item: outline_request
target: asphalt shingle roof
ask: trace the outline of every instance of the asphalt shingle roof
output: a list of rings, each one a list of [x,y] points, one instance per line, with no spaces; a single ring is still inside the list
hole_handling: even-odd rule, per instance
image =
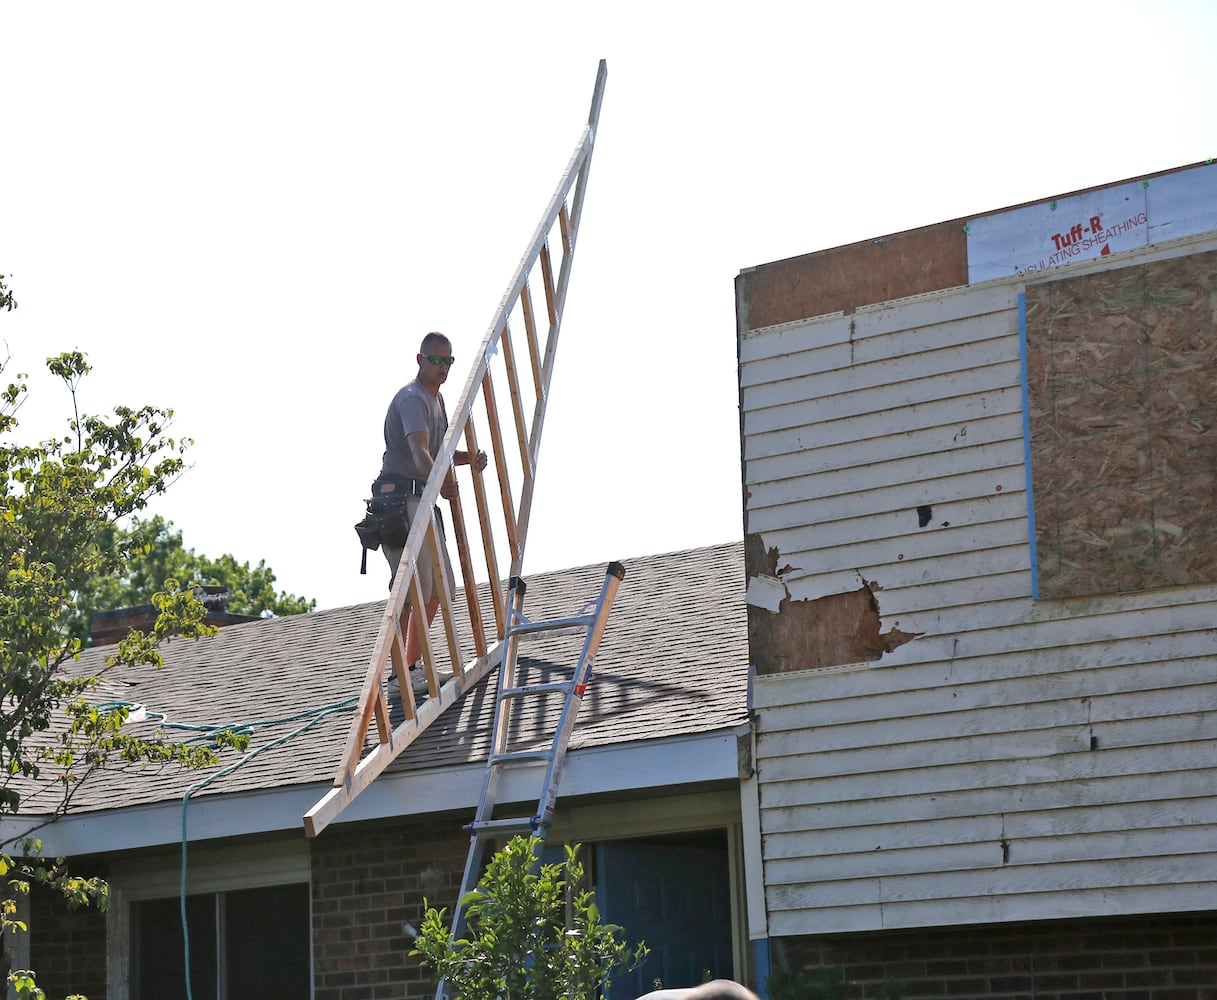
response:
[[[266,749],[233,771],[214,780],[198,795],[256,791],[330,780],[337,769],[354,710],[348,707],[319,716],[309,712],[343,704],[359,692],[384,609],[383,601],[229,626],[208,639],[170,643],[163,668],[125,668],[109,677],[95,699],[137,702],[172,726],[270,723],[255,726],[249,750]],[[572,750],[718,731],[746,721],[747,643],[742,542],[625,560],[626,570],[570,744]],[[463,765],[487,759],[497,671],[457,701],[391,766],[396,771]],[[238,759],[228,750],[221,766],[189,774],[176,767],[117,767],[89,778],[73,802],[74,813],[180,799],[185,790]],[[598,594],[606,571],[604,563],[528,576],[524,612],[533,622],[572,615]],[[565,638],[540,638],[521,647],[520,669],[535,678],[576,662],[583,634]],[[548,739],[561,701],[557,698],[542,721],[534,711],[516,734],[521,741]],[[55,793],[43,792],[26,798],[22,813],[49,811]],[[99,668],[105,649],[85,651],[78,668],[91,673]],[[170,728],[164,734],[176,740],[191,735],[191,730]],[[139,736],[153,733],[152,722],[131,727]]]

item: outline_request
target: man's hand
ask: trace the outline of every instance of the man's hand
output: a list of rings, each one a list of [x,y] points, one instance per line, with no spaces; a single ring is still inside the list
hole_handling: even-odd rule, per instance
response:
[[[457,496],[459,492],[458,484],[454,472],[450,469],[440,488],[440,495],[445,499],[451,500]]]
[[[458,451],[454,452],[454,465],[474,465],[479,472],[484,471],[488,463],[487,454],[482,450],[478,450],[475,456],[471,456],[467,451]]]

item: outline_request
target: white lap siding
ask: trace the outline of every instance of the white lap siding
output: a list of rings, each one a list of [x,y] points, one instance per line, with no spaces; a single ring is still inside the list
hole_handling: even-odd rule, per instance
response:
[[[882,629],[918,635],[876,661],[762,676],[753,683],[766,904],[771,935],[1214,908],[1217,894],[1217,586],[1195,586],[1071,600],[1032,601],[1017,284],[1004,282],[939,293],[744,335],[740,348],[748,532],[773,551],[788,601],[810,601],[869,585],[879,605]]]

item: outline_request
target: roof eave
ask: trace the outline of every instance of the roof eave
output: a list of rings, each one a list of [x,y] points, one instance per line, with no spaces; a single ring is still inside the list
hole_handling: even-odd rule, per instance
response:
[[[184,834],[192,842],[290,831],[303,837],[302,817],[326,788],[316,783],[256,792],[206,795],[191,799],[184,814],[182,800],[125,808],[71,814],[38,831],[46,856],[78,856],[181,844]],[[677,792],[683,787],[739,779],[738,736],[746,726],[700,734],[569,751],[560,790],[563,797],[606,795],[637,791],[643,795],[665,787]],[[484,762],[464,766],[385,774],[344,813],[339,825],[372,820],[410,817],[461,810],[473,811],[481,794],[485,772]],[[536,800],[538,791],[536,774],[506,773],[497,799],[501,802]],[[37,822],[36,816],[8,818],[0,823],[0,840],[17,836]]]

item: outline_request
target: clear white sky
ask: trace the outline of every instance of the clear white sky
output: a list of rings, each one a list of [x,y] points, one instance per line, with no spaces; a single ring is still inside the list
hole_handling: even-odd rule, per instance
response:
[[[532,3],[19,2],[0,0],[0,272],[9,276],[21,308],[0,318],[12,368],[34,376],[21,434],[42,436],[67,417],[68,396],[42,368],[46,355],[79,347],[95,366],[81,400],[88,410],[151,403],[175,409],[177,433],[194,437],[193,468],[156,507],[198,552],[269,564],[281,589],[316,598],[323,609],[383,597],[388,573],[377,553],[362,577],[353,526],[380,461],[384,406],[407,378],[421,333],[444,329],[459,354],[449,393],[454,397],[584,123],[598,59],[608,60],[608,85],[551,398],[525,572],[631,557],[741,538],[734,279],[742,268],[1217,156],[1217,4],[1201,1],[1012,3],[964,2]]]

